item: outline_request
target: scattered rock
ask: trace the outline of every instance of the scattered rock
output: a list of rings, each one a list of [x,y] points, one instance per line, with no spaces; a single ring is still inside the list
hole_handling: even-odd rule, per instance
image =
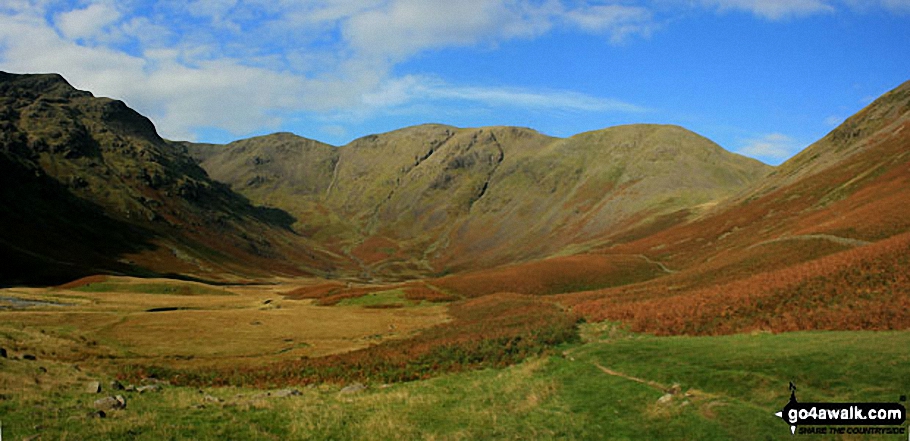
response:
[[[222,403],[220,402],[224,401],[217,397],[215,397],[209,394],[205,394],[203,398],[204,403],[205,402],[216,403]]]
[[[148,377],[141,380],[141,384],[146,385],[169,385],[169,382],[152,377]]]
[[[267,299],[261,303],[264,305],[267,305],[271,304],[273,300],[271,299]]]
[[[94,402],[93,405],[97,410],[104,411],[110,411],[122,409],[126,408],[127,403],[125,398],[120,395],[115,396],[110,396],[99,399]]]
[[[670,404],[673,399],[673,395],[668,393],[662,396],[657,400],[657,404],[662,405],[666,405]]]
[[[96,381],[92,381],[88,383],[87,384],[85,388],[85,392],[91,394],[96,394],[101,392],[102,388],[100,382]]]
[[[93,419],[97,418],[99,419],[104,418],[108,415],[102,410],[97,410],[89,413],[87,414],[88,418]]]
[[[157,392],[161,390],[162,389],[160,385],[156,384],[153,384],[149,385],[141,386],[137,388],[136,387],[136,391],[140,393],[151,392]]]
[[[356,383],[341,389],[340,393],[343,394],[352,394],[360,392],[366,389],[366,386],[360,383]]]
[[[136,390],[136,386],[131,384],[128,384],[124,389],[124,391],[129,392],[135,392]]]
[[[302,395],[300,391],[292,388],[283,389],[273,392],[271,395],[278,398],[283,398],[291,396],[297,396]]]
[[[1,347],[0,348],[0,358],[8,358],[8,354],[6,349]]]
[[[110,388],[113,390],[125,390],[125,388],[123,384],[122,384],[118,381],[114,380],[109,383]]]
[[[22,357],[23,360],[28,360],[33,361],[37,360],[37,357],[35,355],[31,354],[23,354]]]
[[[668,394],[672,395],[676,395],[680,393],[681,391],[681,387],[678,383],[674,383],[670,388],[665,391]]]

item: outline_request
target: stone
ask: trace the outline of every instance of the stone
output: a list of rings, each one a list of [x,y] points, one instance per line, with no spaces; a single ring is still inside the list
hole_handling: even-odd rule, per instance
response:
[[[98,410],[103,411],[109,411],[118,410],[126,408],[126,399],[120,395],[110,396],[102,398],[97,400],[93,403],[93,407]]]
[[[96,394],[101,392],[102,388],[100,382],[96,381],[92,381],[88,383],[87,383],[85,388],[85,392],[91,394]]]
[[[360,392],[366,389],[366,386],[360,383],[356,383],[341,389],[340,393],[343,394],[352,394]]]
[[[678,383],[674,383],[670,388],[666,390],[666,393],[673,395],[678,395],[681,391],[681,387]]]
[[[657,401],[658,404],[662,405],[666,405],[670,404],[673,399],[673,395],[668,393],[660,397]]]
[[[0,348],[0,358],[8,358],[8,354],[6,349],[1,347]]]
[[[302,395],[300,391],[292,388],[283,389],[273,392],[271,395],[278,398],[283,398],[291,396],[297,396]]]
[[[158,378],[146,377],[148,378],[143,378],[140,382],[141,384],[146,385],[166,385],[170,384],[166,381],[157,379]]]
[[[35,355],[31,354],[23,354],[22,357],[23,361],[24,360],[34,361],[38,359],[37,358]]]
[[[224,401],[217,397],[215,397],[209,394],[205,394],[203,398],[204,403],[205,402],[216,403],[222,403],[220,402]]]
[[[114,380],[109,383],[110,388],[113,390],[125,390],[125,388],[123,384],[118,381]]]
[[[151,392],[157,392],[161,390],[162,389],[160,385],[156,384],[153,384],[149,385],[141,386],[137,388],[136,387],[136,391],[140,393]]]

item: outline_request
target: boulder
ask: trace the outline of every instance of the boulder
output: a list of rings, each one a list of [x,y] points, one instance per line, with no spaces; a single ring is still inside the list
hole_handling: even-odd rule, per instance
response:
[[[297,396],[302,395],[300,391],[292,388],[286,388],[273,392],[270,396],[281,398],[292,396]]]
[[[119,394],[115,396],[110,396],[102,398],[97,400],[93,403],[93,407],[98,410],[103,411],[111,411],[118,410],[126,408],[127,403],[125,398]]]
[[[101,392],[102,388],[100,382],[96,381],[92,381],[88,383],[87,383],[85,388],[85,392],[91,394],[96,394]]]
[[[157,392],[161,390],[162,389],[160,385],[156,384],[150,384],[152,385],[147,385],[138,387],[137,386],[136,391],[140,393],[151,392]]]
[[[360,383],[356,383],[341,389],[340,393],[343,394],[352,394],[360,392],[366,389],[366,386]]]

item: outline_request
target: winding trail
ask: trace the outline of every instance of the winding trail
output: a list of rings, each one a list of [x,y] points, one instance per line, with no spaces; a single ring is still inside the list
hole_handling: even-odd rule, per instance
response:
[[[872,242],[857,239],[849,238],[826,234],[809,234],[805,235],[786,236],[758,243],[750,246],[747,249],[774,243],[795,240],[827,240],[842,245],[853,247],[858,247],[871,244]]]
[[[662,384],[656,382],[635,377],[627,375],[617,371],[612,370],[603,366],[598,363],[594,363],[595,366],[603,372],[609,375],[618,377],[643,384],[661,391],[664,391],[668,390],[668,387]]]
[[[657,266],[666,273],[671,274],[675,273],[678,271],[672,270],[667,267],[662,263],[658,261],[654,261],[647,256],[643,254],[638,254],[637,257],[639,257],[646,261],[647,263],[652,264]]]

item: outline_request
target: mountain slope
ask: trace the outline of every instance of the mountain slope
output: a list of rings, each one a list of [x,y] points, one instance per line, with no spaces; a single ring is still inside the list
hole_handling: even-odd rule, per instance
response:
[[[75,274],[105,271],[146,274],[153,272],[218,277],[227,274],[303,273],[329,270],[333,264],[330,255],[318,256],[288,229],[294,218],[278,210],[257,208],[222,184],[212,181],[178,145],[159,138],[151,122],[119,101],[93,97],[90,93],[73,89],[60,75],[20,75],[0,73],[0,165],[4,183],[0,201],[3,207],[1,242],[4,255],[22,265],[2,275],[5,280],[34,281],[55,274],[67,278]],[[289,256],[296,258],[291,264],[281,263]]]
[[[662,226],[684,221],[696,207],[734,194],[770,171],[769,166],[728,152],[706,139],[676,126],[641,125],[617,127],[564,139],[552,138],[528,129],[505,127],[462,129],[441,125],[423,125],[358,139],[338,149],[290,135],[276,135],[235,142],[216,152],[217,146],[187,146],[213,178],[226,183],[256,203],[276,207],[298,216],[297,229],[344,251],[360,262],[366,274],[415,275],[476,268],[550,256],[639,227],[660,221]]]
[[[907,326],[910,288],[907,278],[907,258],[910,242],[910,119],[910,81],[881,97],[733,201],[691,223],[674,227],[623,245],[599,251],[608,254],[642,254],[675,272],[642,284],[568,296],[570,302],[593,319],[619,319],[634,323],[637,329],[663,333],[722,333],[764,329],[779,331],[803,329],[893,329]]]

